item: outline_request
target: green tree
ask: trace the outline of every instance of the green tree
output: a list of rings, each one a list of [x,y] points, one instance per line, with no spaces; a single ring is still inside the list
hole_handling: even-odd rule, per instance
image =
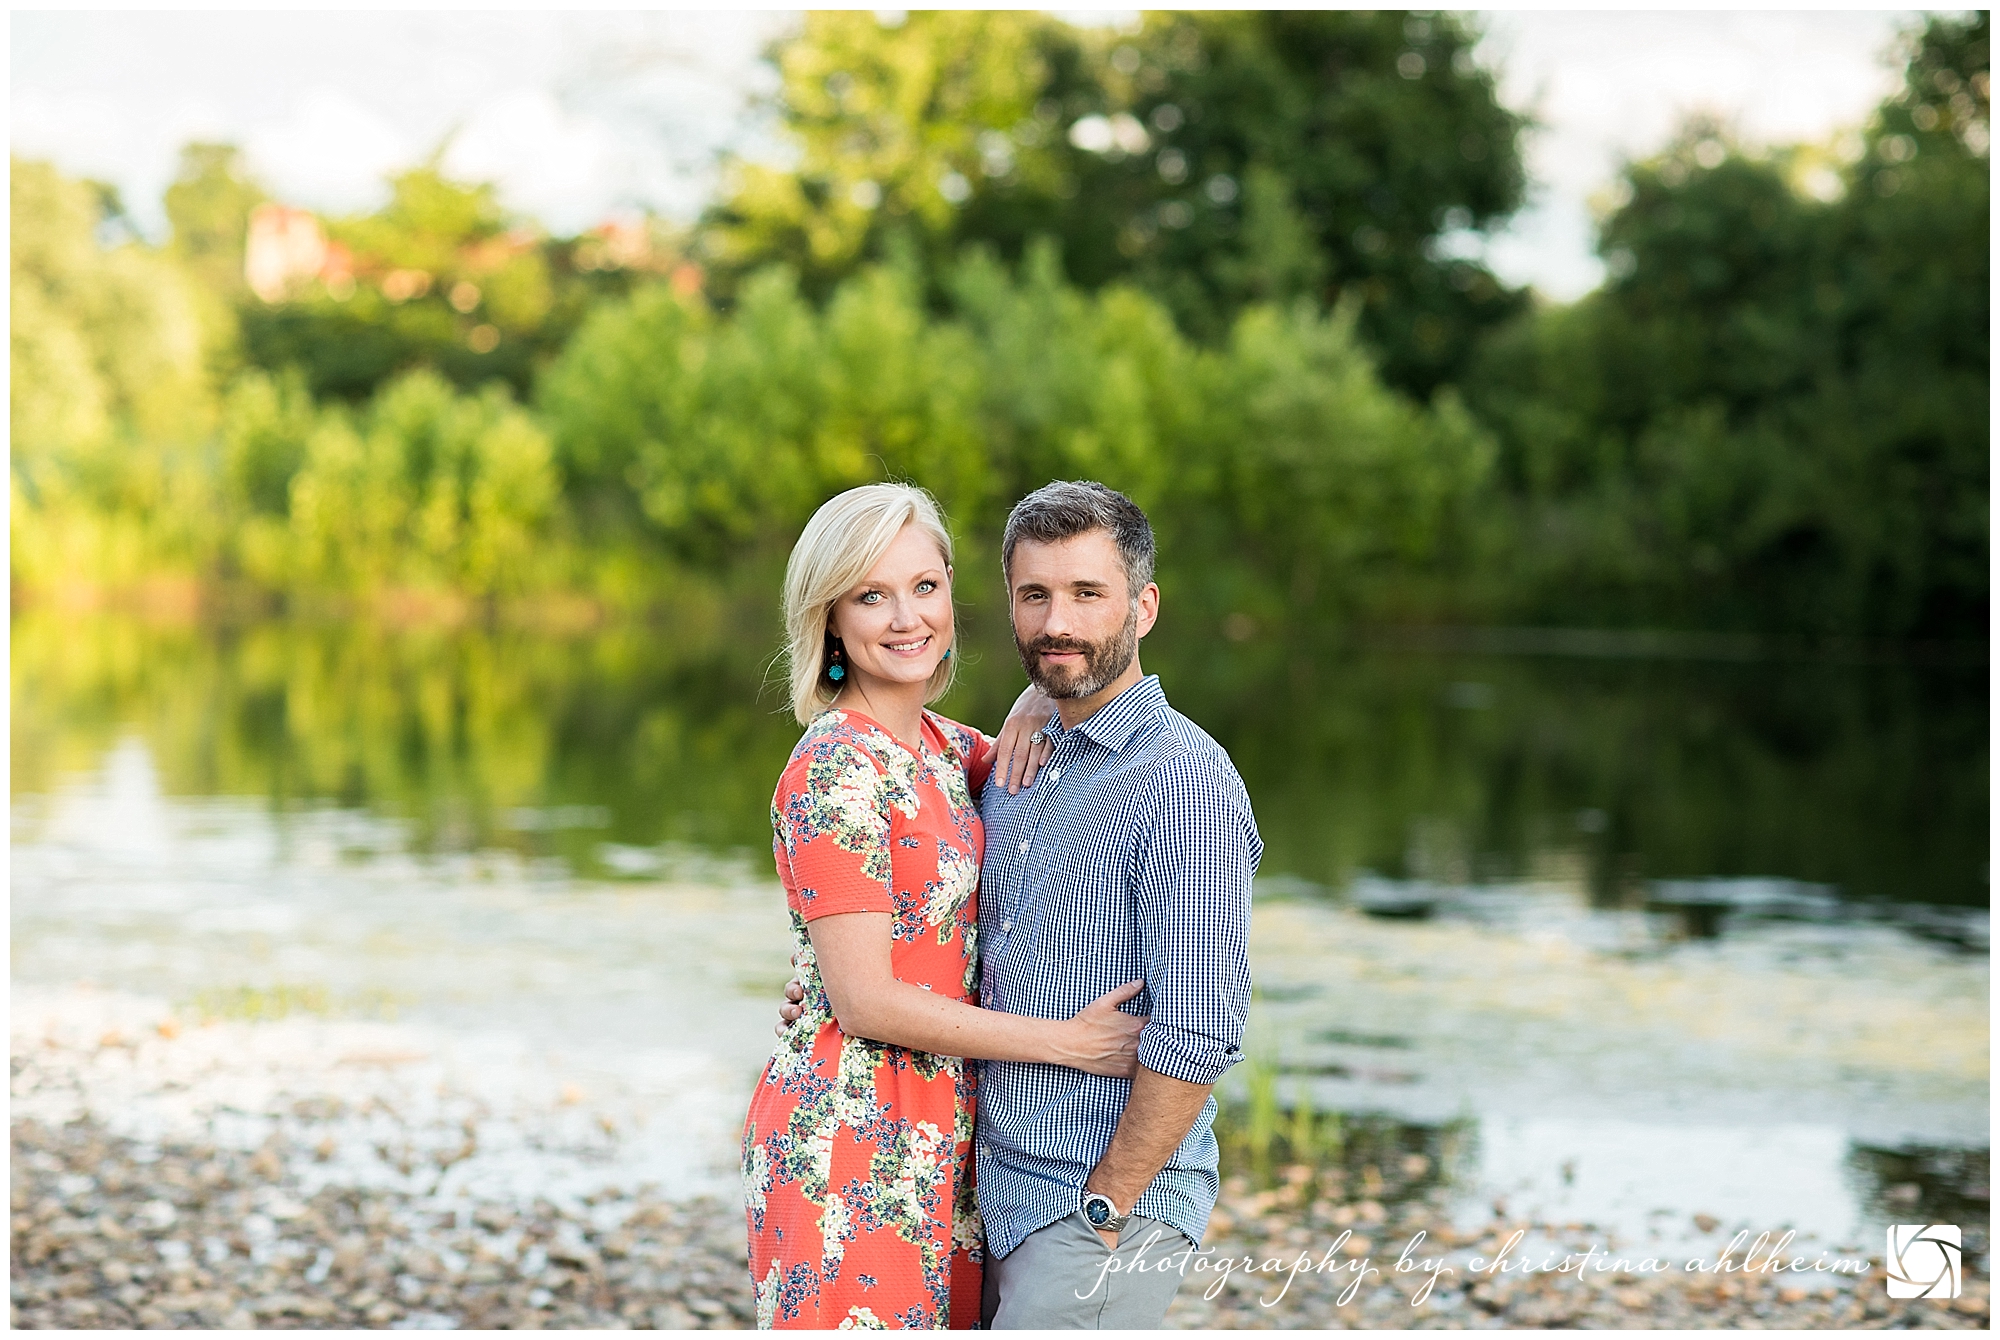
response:
[[[365,595],[393,585],[481,594],[507,594],[546,582],[550,554],[544,544],[554,520],[557,486],[547,435],[495,385],[476,395],[459,395],[435,373],[419,370],[388,384],[358,416],[336,406],[312,422],[288,488],[289,574],[297,586]]]
[[[1162,568],[1184,617],[1211,630],[1229,616],[1300,633],[1322,620],[1434,613],[1444,596],[1435,583],[1476,539],[1471,508],[1485,482],[1492,446],[1449,395],[1427,408],[1383,386],[1349,307],[1329,316],[1307,303],[1247,307],[1220,348],[1204,348],[1182,334],[1157,298],[1122,284],[1088,294],[1063,284],[1051,247],[1034,247],[1017,280],[991,258],[975,252],[953,277],[954,300],[981,354],[985,433],[996,492],[975,525],[993,533],[1014,499],[1052,478],[1093,476],[1128,492],[1152,513],[1161,538]]]
[[[237,376],[226,389],[220,410],[217,435],[220,461],[220,490],[227,519],[221,563],[221,575],[243,577],[267,589],[284,589],[290,581],[290,522],[292,483],[305,459],[306,446],[322,416],[295,368],[275,377],[254,369]]]
[[[12,393],[16,452],[30,457],[123,434],[152,442],[186,437],[200,429],[206,407],[201,362],[203,332],[192,310],[185,278],[153,251],[131,242],[107,248],[98,241],[103,199],[91,184],[65,180],[49,164],[15,160],[11,173]]]
[[[63,178],[50,164],[13,159],[11,164],[10,423],[14,571],[33,580],[132,579],[161,564],[187,564],[208,539],[197,449],[214,413],[205,368],[208,338],[194,288],[173,262],[134,240],[107,247],[99,240],[108,196],[92,184]],[[127,518],[121,527],[106,523],[114,514]]]
[[[1032,122],[1032,112],[1050,79],[1051,48],[1063,46],[1068,30],[1052,18],[1020,12],[920,11],[893,23],[859,12],[815,11],[808,14],[799,37],[778,43],[769,54],[783,82],[776,109],[801,155],[793,170],[736,162],[729,198],[715,213],[703,242],[728,279],[780,260],[792,268],[815,301],[862,265],[883,261],[894,244],[921,245],[933,262],[947,257],[956,238],[956,182],[977,171],[982,144]],[[1064,54],[1079,55],[1073,41]]]
[[[1206,341],[1221,340],[1245,305],[1308,296],[1328,305],[1347,298],[1390,383],[1425,393],[1461,370],[1478,333],[1518,311],[1521,300],[1451,245],[1457,236],[1493,226],[1519,206],[1525,181],[1516,143],[1522,120],[1498,105],[1491,75],[1470,59],[1475,32],[1454,16],[1347,12],[1153,15],[1130,37],[1023,14],[914,14],[892,25],[863,14],[811,14],[801,34],[772,52],[783,82],[776,109],[801,150],[795,170],[740,167],[734,192],[710,217],[709,244],[722,267],[741,273],[774,259],[793,265],[816,298],[859,265],[910,251],[940,277],[963,244],[984,241],[1018,262],[1034,237],[1057,239],[1068,278],[1088,288],[1129,281],[1163,299],[1184,329]]]
[[[1985,621],[1988,463],[1988,177],[1984,16],[1932,19],[1914,41],[1906,89],[1876,114],[1860,160],[1832,179],[1822,158],[1800,148],[1752,156],[1708,124],[1696,122],[1663,154],[1628,170],[1629,199],[1603,223],[1602,248],[1612,275],[1603,289],[1570,308],[1541,312],[1492,344],[1472,385],[1473,404],[1500,430],[1502,478],[1518,505],[1520,598],[1538,617],[1664,622],[1850,636],[1982,636]]]
[[[538,404],[552,423],[567,489],[587,516],[637,522],[687,556],[714,561],[754,546],[785,543],[827,494],[889,473],[933,486],[950,504],[977,492],[979,444],[973,425],[976,367],[962,331],[936,327],[902,278],[888,271],[866,271],[841,287],[823,313],[806,304],[787,271],[762,274],[744,286],[734,313],[720,320],[701,303],[658,285],[596,312],[542,382]]]
[[[1458,373],[1478,333],[1519,310],[1519,299],[1479,266],[1440,249],[1446,235],[1488,229],[1519,207],[1525,180],[1516,145],[1522,119],[1497,104],[1492,76],[1470,58],[1477,33],[1452,16],[1392,13],[1288,12],[1151,15],[1139,37],[1109,53],[1114,73],[1131,72],[1118,100],[1153,141],[1141,152],[1094,154],[1103,181],[1078,194],[1066,213],[1095,207],[1096,254],[1165,298],[1191,331],[1218,333],[1245,304],[1308,295],[1330,307],[1343,298],[1355,302],[1357,328],[1377,353],[1389,383],[1424,393]]]
[[[249,173],[238,148],[231,144],[194,142],[182,147],[177,176],[164,192],[163,203],[171,229],[169,251],[192,271],[207,290],[220,297],[234,299],[244,292],[243,268],[246,238],[251,213],[268,195]]]
[[[1158,299],[1125,284],[1086,293],[1063,283],[1052,247],[1038,247],[1018,274],[978,250],[946,276],[951,312],[932,310],[909,275],[884,267],[861,269],[815,309],[783,269],[753,277],[728,315],[654,288],[597,313],[543,380],[538,405],[551,424],[566,489],[583,516],[606,516],[711,566],[782,554],[814,507],[835,491],[873,478],[908,478],[937,492],[969,547],[966,564],[991,555],[1008,506],[1050,477],[1102,478],[1155,510],[1189,610],[1242,610],[1279,622],[1410,609],[1440,597],[1434,580],[1464,551],[1492,447],[1449,398],[1427,408],[1383,387],[1346,311],[1330,319],[1305,306],[1247,308],[1220,349],[1190,342]]]

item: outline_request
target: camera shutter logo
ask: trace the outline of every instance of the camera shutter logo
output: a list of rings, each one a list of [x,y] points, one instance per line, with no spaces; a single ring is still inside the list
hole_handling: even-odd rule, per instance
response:
[[[1887,1296],[1899,1299],[1929,1298],[1954,1299],[1961,1295],[1961,1233],[1957,1225],[1890,1225],[1887,1236]]]

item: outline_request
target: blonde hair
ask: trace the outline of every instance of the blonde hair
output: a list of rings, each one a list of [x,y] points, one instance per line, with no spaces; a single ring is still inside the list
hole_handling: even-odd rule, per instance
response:
[[[826,501],[812,516],[792,550],[784,577],[783,598],[791,705],[797,721],[805,725],[829,706],[841,686],[826,676],[831,641],[829,614],[835,601],[862,580],[888,550],[906,525],[916,525],[936,543],[947,567],[952,563],[952,543],[935,500],[925,490],[902,483],[877,483],[852,488]],[[926,703],[941,697],[952,684],[957,656],[942,660],[927,685]]]

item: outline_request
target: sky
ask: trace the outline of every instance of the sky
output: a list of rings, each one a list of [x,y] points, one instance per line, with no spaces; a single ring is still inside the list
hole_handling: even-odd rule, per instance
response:
[[[754,102],[776,85],[759,52],[798,21],[786,12],[350,12],[16,12],[10,17],[11,141],[14,152],[116,184],[139,225],[154,236],[165,231],[159,203],[181,145],[194,138],[238,142],[275,196],[332,213],[366,209],[384,198],[383,175],[444,149],[443,165],[453,176],[498,182],[504,202],[563,233],[648,207],[685,220],[714,192],[722,153],[780,161],[786,149]],[[1604,273],[1593,253],[1593,199],[1601,203],[1623,160],[1655,152],[1690,111],[1717,113],[1750,143],[1822,142],[1855,129],[1900,80],[1890,49],[1912,12],[1482,12],[1478,59],[1498,72],[1501,101],[1538,121],[1525,146],[1533,185],[1529,205],[1496,237],[1468,240],[1502,278],[1565,301],[1594,288]],[[1132,12],[1063,12],[1075,22],[1131,22]]]

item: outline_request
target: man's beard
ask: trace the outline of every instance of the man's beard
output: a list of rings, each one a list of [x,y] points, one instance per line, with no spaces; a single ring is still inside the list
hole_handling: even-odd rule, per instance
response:
[[[1016,639],[1017,652],[1032,683],[1051,698],[1058,700],[1088,698],[1116,680],[1134,662],[1137,646],[1137,610],[1135,604],[1119,632],[1102,642],[1093,643],[1071,638],[1039,637],[1025,644]],[[1082,666],[1045,666],[1040,658],[1043,652],[1078,652],[1084,657]]]

